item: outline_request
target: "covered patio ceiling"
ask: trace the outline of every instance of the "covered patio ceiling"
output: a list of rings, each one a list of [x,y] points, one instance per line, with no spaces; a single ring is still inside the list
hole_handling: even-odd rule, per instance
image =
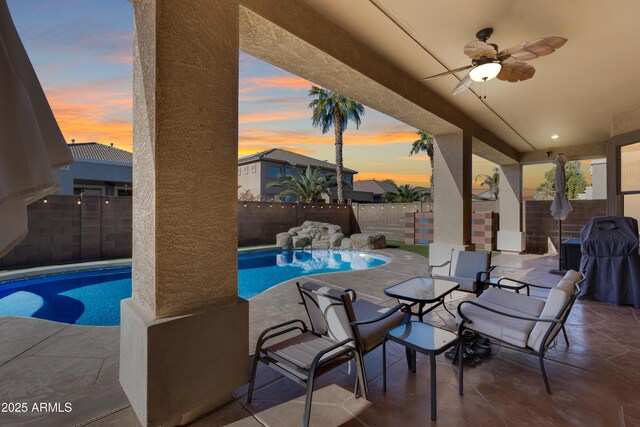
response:
[[[557,53],[530,62],[538,70],[531,80],[515,83],[494,80],[487,83],[487,99],[478,99],[478,87],[454,97],[450,92],[466,72],[427,81],[423,83],[496,135],[533,161],[540,160],[530,154],[535,151],[563,150],[567,147],[593,145],[592,154],[582,154],[588,158],[603,153],[604,142],[610,137],[612,116],[640,106],[640,91],[635,90],[640,69],[640,55],[634,54],[640,33],[636,20],[640,13],[640,3],[633,0],[619,0],[615,2],[588,0],[581,2],[490,0],[467,2],[408,0],[403,1],[383,0],[303,0],[310,6],[408,74],[418,79],[470,64],[462,48],[481,28],[494,27],[494,32],[489,42],[498,44],[501,50],[521,42],[552,35],[566,37],[569,41]],[[557,141],[550,138],[553,134],[559,134]]]

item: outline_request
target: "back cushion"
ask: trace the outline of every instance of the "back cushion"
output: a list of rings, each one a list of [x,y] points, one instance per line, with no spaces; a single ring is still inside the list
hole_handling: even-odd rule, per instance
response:
[[[575,291],[575,284],[573,281],[565,279],[561,279],[559,283],[557,284],[555,288],[559,289],[565,292],[568,296],[572,295]]]
[[[556,318],[560,313],[568,297],[566,292],[557,288],[551,288],[549,295],[542,311],[539,317],[541,318],[552,319]],[[537,322],[528,338],[527,345],[534,350],[538,351],[545,334],[550,327],[559,328],[552,323],[541,322]]]
[[[354,338],[355,336],[347,311],[346,307],[342,301],[337,301],[321,294],[317,295],[319,306],[325,318],[328,329],[328,336],[337,341],[341,341],[350,338]],[[349,303],[348,297],[346,302]]]
[[[575,283],[579,282],[583,278],[582,274],[574,270],[569,270],[565,275],[563,278],[564,279],[571,281],[575,284]]]
[[[321,335],[327,334],[328,330],[328,326],[326,316],[320,304],[319,296],[316,292],[333,296],[339,298],[343,292],[339,290],[328,287],[324,287],[312,282],[306,282],[299,287],[308,292],[302,292],[303,299],[307,310],[313,331]],[[323,300],[327,300],[327,298],[323,298]]]
[[[453,276],[472,278],[475,280],[478,272],[487,271],[490,264],[490,254],[487,252],[481,252],[463,251],[458,253],[457,262],[453,271]]]
[[[576,285],[579,281],[583,279],[582,274],[574,270],[569,270],[556,286],[556,288],[561,289],[566,292],[569,297],[576,291]]]

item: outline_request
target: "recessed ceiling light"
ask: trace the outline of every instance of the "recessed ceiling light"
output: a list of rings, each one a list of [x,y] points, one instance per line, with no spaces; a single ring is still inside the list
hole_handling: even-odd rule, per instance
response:
[[[552,137],[550,138],[555,140],[559,138],[559,135],[555,134],[551,136]]]

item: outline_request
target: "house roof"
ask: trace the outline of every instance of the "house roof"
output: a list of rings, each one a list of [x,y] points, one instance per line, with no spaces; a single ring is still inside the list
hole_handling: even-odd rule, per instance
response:
[[[101,144],[94,142],[89,142],[85,143],[73,143],[68,145],[71,150],[74,159],[87,160],[91,160],[116,163],[127,163],[132,164],[132,153],[127,151],[116,148],[112,146]]]
[[[264,160],[288,164],[299,167],[305,167],[308,165],[321,168],[335,170],[335,165],[326,161],[320,160],[286,150],[275,148],[251,155],[242,157],[238,159],[238,164],[245,164],[254,162]],[[357,171],[344,167],[343,171],[348,173],[357,174]]]
[[[385,194],[383,193],[389,192],[396,193],[396,187],[392,184],[388,182],[371,179],[369,180],[363,180],[354,182],[353,186],[354,190],[359,191],[370,192],[376,195]]]

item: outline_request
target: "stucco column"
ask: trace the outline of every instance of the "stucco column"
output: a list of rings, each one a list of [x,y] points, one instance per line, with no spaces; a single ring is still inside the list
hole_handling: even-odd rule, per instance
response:
[[[518,164],[500,166],[500,183],[499,206],[499,224],[497,249],[501,251],[516,252],[522,252],[525,248],[525,237],[522,231],[522,165]]]
[[[466,246],[471,244],[471,228],[472,136],[470,132],[461,132],[453,134],[435,136],[434,177],[435,190],[434,211],[434,243],[439,244]]]
[[[248,347],[248,303],[237,298],[237,154],[239,19],[238,3],[232,0],[189,1],[188,6],[181,0],[135,0],[134,5],[135,20],[134,61],[134,140],[133,297],[122,302],[120,381],[142,425],[169,425],[182,424],[230,400],[232,389],[246,382]]]

